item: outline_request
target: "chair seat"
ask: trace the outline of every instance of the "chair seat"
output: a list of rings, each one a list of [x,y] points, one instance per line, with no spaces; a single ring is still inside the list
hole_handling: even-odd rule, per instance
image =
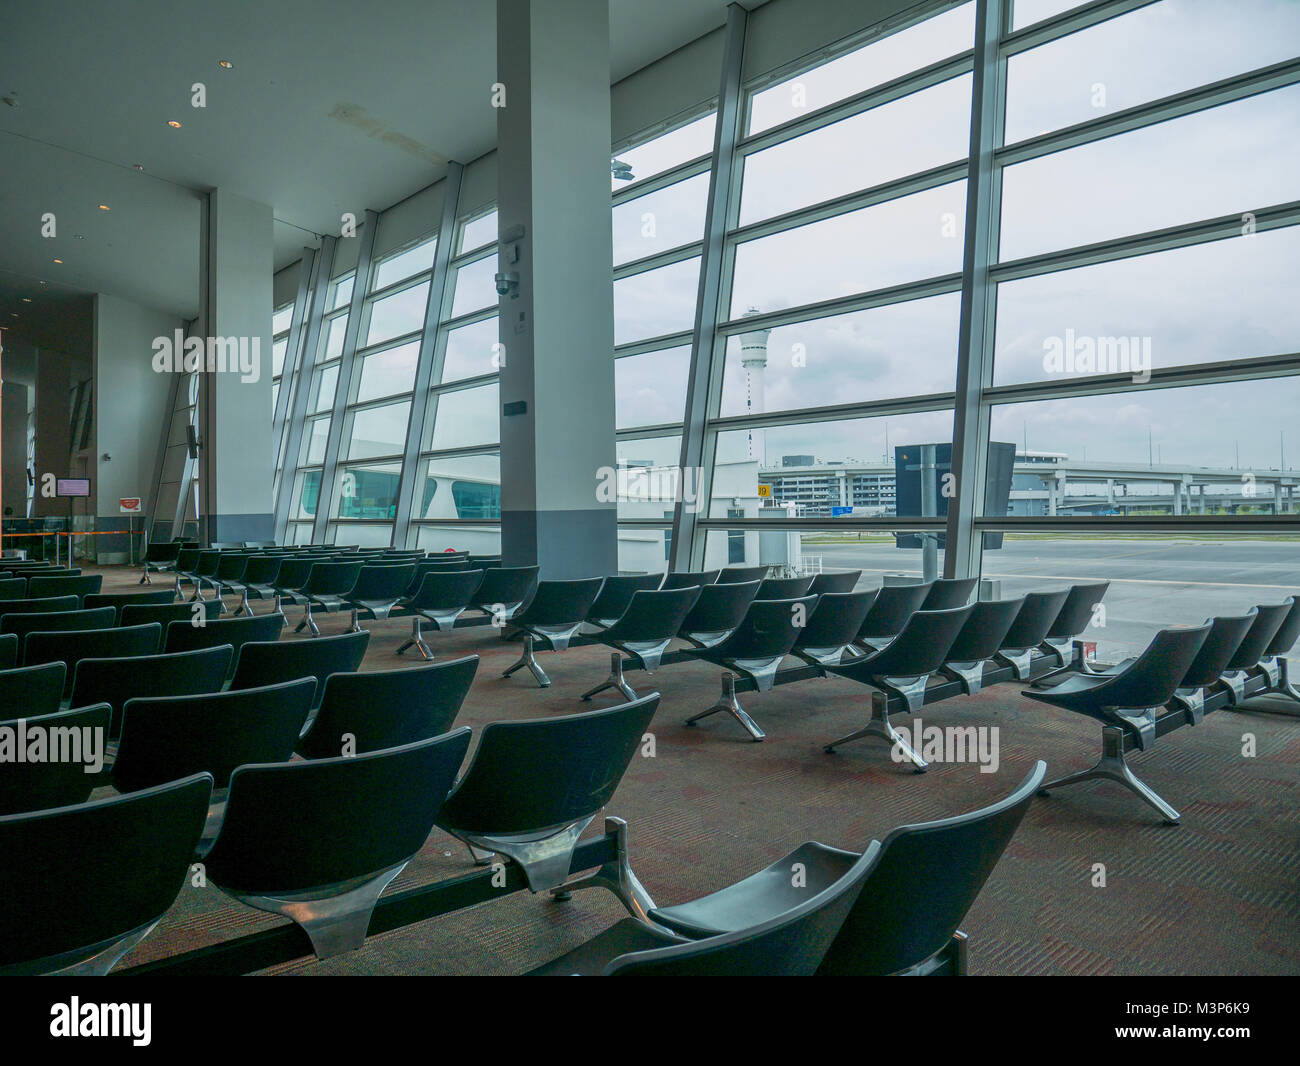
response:
[[[1068,677],[1059,684],[1045,690],[1033,693],[1033,698],[1072,709],[1091,706],[1092,702],[1087,695],[1103,684],[1114,681],[1116,675],[1107,673],[1096,674],[1074,674]]]
[[[716,892],[684,904],[651,910],[650,917],[655,921],[693,940],[734,931],[759,924],[802,904],[843,877],[860,855],[810,841],[761,871]]]
[[[634,918],[626,918],[572,951],[528,972],[527,976],[600,976],[610,961],[624,954],[660,948],[683,942],[665,933],[656,932]]]

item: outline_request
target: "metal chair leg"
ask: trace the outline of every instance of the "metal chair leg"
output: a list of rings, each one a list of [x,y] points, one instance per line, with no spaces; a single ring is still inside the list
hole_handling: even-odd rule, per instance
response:
[[[823,747],[825,753],[834,753],[838,747],[866,736],[877,736],[896,747],[905,760],[911,762],[916,773],[925,772],[928,768],[928,764],[920,755],[894,728],[889,719],[887,694],[880,691],[874,691],[871,700],[871,717],[864,727]]]
[[[611,656],[611,671],[609,677],[603,682],[584,693],[580,698],[587,702],[595,695],[608,689],[617,689],[627,700],[632,701],[638,698],[636,693],[626,681],[623,671],[621,652],[613,652]]]
[[[396,650],[398,655],[402,654],[409,648],[414,646],[425,661],[434,661],[434,655],[432,650],[424,639],[422,633],[422,617],[417,614],[412,617],[412,636]]]
[[[1124,732],[1120,727],[1107,726],[1102,729],[1103,752],[1099,760],[1093,767],[1045,784],[1038,791],[1038,795],[1047,795],[1050,790],[1092,780],[1109,780],[1123,785],[1136,794],[1151,807],[1161,814],[1166,824],[1179,825],[1181,815],[1132,772],[1126,762],[1124,746]]]
[[[301,632],[305,627],[309,630],[312,637],[320,637],[320,630],[314,619],[312,612],[312,606],[309,601],[305,606],[303,616],[299,623],[295,629],[295,633]]]
[[[524,634],[523,650],[519,659],[510,667],[503,672],[503,677],[508,677],[521,668],[527,668],[541,687],[549,687],[551,683],[550,679],[537,662],[534,655],[534,637],[530,634]]]
[[[735,690],[736,674],[724,671],[721,682],[721,696],[714,705],[688,719],[685,724],[689,726],[695,725],[699,720],[720,712],[725,712],[733,716],[746,730],[756,743],[765,739],[765,733],[739,704]]]

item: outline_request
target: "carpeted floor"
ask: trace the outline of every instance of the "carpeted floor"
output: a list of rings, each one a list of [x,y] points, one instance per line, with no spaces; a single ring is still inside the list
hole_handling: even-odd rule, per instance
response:
[[[1038,798],[965,922],[974,974],[1300,974],[1300,720],[1275,713],[1289,704],[1265,697],[1241,712],[1222,711],[1159,741],[1151,752],[1130,758],[1137,773],[1184,815],[1181,827],[1167,827],[1129,792],[1102,781]],[[922,776],[893,761],[885,744],[866,738],[828,756],[820,746],[862,724],[869,690],[844,679],[816,679],[741,698],[769,738],[753,744],[734,721],[720,714],[691,729],[682,722],[717,698],[719,670],[690,662],[629,678],[640,693],[658,689],[664,696],[653,724],[655,757],[636,757],[607,812],[628,820],[633,866],[658,903],[676,903],[715,889],[778,858],[806,839],[858,850],[896,825],[969,811],[1009,792],[1041,757],[1053,777],[1092,765],[1099,751],[1098,725],[1022,698],[1015,684],[926,708],[925,724],[998,727],[1000,767],[990,774],[971,764],[936,764]],[[611,894],[589,890],[560,903],[527,892],[372,938],[361,951],[325,962],[301,962],[275,971],[308,974],[518,974],[568,950],[625,914]],[[479,654],[478,676],[457,722],[479,729],[487,722],[571,713],[585,708],[577,696],[607,674],[608,650],[592,647],[539,655],[554,684],[543,691],[524,673],[500,677],[519,650],[482,627],[433,637],[439,659]],[[123,961],[124,966],[279,924],[279,920],[230,901],[214,888],[186,889],[151,937]],[[389,891],[472,871],[464,847],[437,830]],[[366,623],[372,634],[364,669],[383,670],[409,664],[393,653],[410,630],[408,620]],[[105,592],[134,588],[135,572],[107,569]],[[341,633],[347,618],[330,614],[321,630]],[[1243,755],[1247,734],[1254,736],[1255,755]]]

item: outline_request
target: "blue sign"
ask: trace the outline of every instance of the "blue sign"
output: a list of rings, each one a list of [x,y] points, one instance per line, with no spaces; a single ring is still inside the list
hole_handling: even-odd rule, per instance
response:
[[[849,506],[831,506],[831,517],[839,517],[851,515],[853,508]]]

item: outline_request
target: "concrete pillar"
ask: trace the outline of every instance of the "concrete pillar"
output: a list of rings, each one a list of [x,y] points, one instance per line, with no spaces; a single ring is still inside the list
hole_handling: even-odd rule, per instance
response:
[[[69,461],[71,446],[71,415],[72,359],[66,354],[51,350],[41,350],[37,358],[35,423],[36,441],[36,489],[33,505],[34,516],[67,517],[68,501],[42,495],[42,478],[51,472],[57,479],[69,476]]]
[[[1,399],[0,424],[3,434],[0,450],[3,465],[0,469],[0,510],[8,517],[26,518],[26,493],[27,487],[26,458],[29,386],[25,383],[4,381]]]
[[[615,466],[611,216],[609,175],[611,135],[608,8],[587,0],[497,0],[497,79],[505,100],[498,110],[500,272],[518,275],[499,302],[504,362],[500,372],[501,424],[502,548],[506,565],[540,564],[543,578],[559,579],[607,574],[617,571],[616,504],[598,494],[599,479]]]
[[[271,331],[273,277],[272,208],[219,189],[210,192],[204,205],[201,241],[201,305],[199,334],[208,340],[209,371],[203,375],[200,397],[200,528],[207,541],[269,540],[274,536],[273,491],[275,452],[272,434]]]

